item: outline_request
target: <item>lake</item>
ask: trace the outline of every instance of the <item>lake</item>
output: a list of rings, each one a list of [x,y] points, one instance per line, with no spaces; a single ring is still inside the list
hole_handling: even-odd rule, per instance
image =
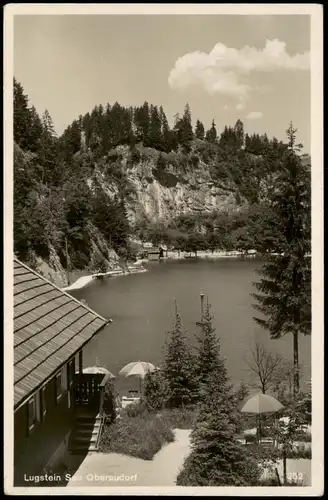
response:
[[[177,300],[183,324],[191,344],[194,344],[194,335],[200,331],[196,323],[200,318],[200,293],[203,292],[209,299],[214,315],[214,325],[221,341],[221,354],[227,358],[228,373],[233,383],[239,383],[242,379],[246,382],[250,380],[245,359],[254,338],[260,341],[272,351],[281,353],[287,359],[292,360],[292,336],[288,335],[278,340],[271,340],[268,333],[253,321],[255,311],[251,305],[254,301],[250,294],[256,290],[251,283],[260,279],[254,270],[261,265],[257,260],[242,260],[229,258],[215,261],[168,261],[150,263],[145,266],[149,272],[133,275],[113,277],[103,280],[97,280],[85,288],[70,292],[77,299],[85,299],[90,307],[106,318],[114,320],[90,342],[84,352],[84,367],[98,363],[117,375],[120,369],[128,362],[142,360],[159,365],[164,357],[162,348],[167,332],[172,326],[172,315],[174,310],[173,299]],[[311,371],[311,337],[300,335],[299,348],[303,379],[308,379]],[[127,388],[132,389],[139,385],[132,378],[124,381],[118,379],[117,384],[119,389],[125,393]]]

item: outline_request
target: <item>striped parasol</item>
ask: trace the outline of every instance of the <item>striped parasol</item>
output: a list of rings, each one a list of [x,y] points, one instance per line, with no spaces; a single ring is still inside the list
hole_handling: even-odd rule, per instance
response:
[[[147,374],[156,370],[156,368],[152,363],[140,361],[135,361],[137,362],[131,362],[126,365],[120,370],[119,375],[127,377],[134,376],[135,376],[139,377],[140,381],[140,392],[141,390],[141,382],[145,377]]]

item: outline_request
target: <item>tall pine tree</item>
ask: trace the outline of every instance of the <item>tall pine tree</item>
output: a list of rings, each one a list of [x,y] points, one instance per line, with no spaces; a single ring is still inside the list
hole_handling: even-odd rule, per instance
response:
[[[14,123],[14,141],[23,149],[29,149],[29,135],[31,124],[31,113],[28,104],[28,97],[24,94],[24,90],[21,84],[14,78],[14,100],[13,107],[14,115],[13,119]]]
[[[296,154],[295,137],[296,131],[291,124],[287,131],[288,141],[288,148],[284,151],[280,168],[275,180],[274,190],[270,193],[271,227],[275,235],[273,253],[269,255],[264,253],[265,263],[260,269],[261,281],[254,284],[260,293],[253,294],[257,301],[256,307],[265,317],[255,317],[256,322],[269,331],[271,338],[280,338],[286,334],[291,334],[293,338],[294,384],[294,396],[299,392],[299,333],[307,335],[311,333],[311,265],[309,256],[311,251],[311,213],[310,172],[308,167],[302,164],[300,157]]]
[[[211,127],[206,133],[206,134],[205,138],[208,142],[215,143],[217,138],[217,134],[216,127],[214,120],[213,118]]]
[[[191,433],[191,452],[185,461],[177,479],[177,486],[254,486],[258,485],[262,471],[257,462],[251,455],[243,444],[239,443],[236,439],[241,417],[239,412],[237,399],[231,387],[228,383],[226,375],[218,378],[214,373],[210,378],[203,399],[200,404],[199,413],[195,426]]]
[[[187,343],[186,337],[182,327],[181,318],[175,301],[175,321],[172,329],[169,333],[164,348],[165,353],[164,358],[164,367],[163,372],[168,385],[168,406],[175,408],[180,407],[193,402],[196,394],[196,382],[195,378],[193,358]]]
[[[160,114],[157,106],[152,106],[150,114],[150,123],[149,132],[148,145],[155,149],[161,150],[163,145],[162,133],[161,126],[162,126]]]
[[[218,378],[222,377],[222,382],[225,382],[226,373],[225,375],[224,361],[220,357],[220,345],[213,324],[213,317],[211,313],[211,305],[207,302],[204,316],[201,323],[201,333],[198,337],[197,360],[196,364],[197,378],[199,386],[199,394],[201,398],[209,382],[212,375],[216,375]]]
[[[205,132],[204,126],[202,122],[199,120],[197,120],[195,130],[195,135],[197,139],[204,140]]]

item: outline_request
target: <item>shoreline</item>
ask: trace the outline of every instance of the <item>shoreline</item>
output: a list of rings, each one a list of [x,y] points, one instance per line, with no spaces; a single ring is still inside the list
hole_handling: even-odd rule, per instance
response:
[[[136,268],[138,267],[133,268],[133,266],[128,266],[127,272],[122,269],[114,270],[103,273],[95,273],[91,275],[82,276],[75,281],[71,284],[66,287],[62,288],[62,291],[68,292],[72,290],[77,290],[81,289],[85,287],[89,284],[96,279],[114,276],[124,276],[146,272],[149,271],[143,267]],[[140,266],[141,260],[136,263]]]
[[[68,292],[72,290],[78,290],[84,288],[96,279],[110,277],[126,276],[146,272],[149,271],[142,266],[142,264],[153,262],[146,259],[141,259],[129,266],[127,272],[122,269],[114,270],[103,273],[96,273],[89,275],[79,277],[76,281],[66,287],[62,288],[62,291]],[[160,259],[166,261],[189,260],[187,259],[196,260],[200,259],[205,260],[215,260],[227,258],[239,258],[243,256],[247,259],[256,257],[258,254],[253,252],[246,255],[242,252],[236,251],[217,251],[212,253],[211,251],[199,251],[196,256],[191,254],[190,252],[167,252],[167,256]],[[142,267],[133,267],[137,265]]]
[[[173,260],[196,259],[212,259],[214,260],[224,258],[236,258],[240,257],[249,258],[254,258],[257,256],[257,252],[252,250],[247,254],[240,251],[198,251],[196,256],[193,252],[180,252],[180,254],[176,252],[167,252],[167,257],[164,257],[164,260]]]

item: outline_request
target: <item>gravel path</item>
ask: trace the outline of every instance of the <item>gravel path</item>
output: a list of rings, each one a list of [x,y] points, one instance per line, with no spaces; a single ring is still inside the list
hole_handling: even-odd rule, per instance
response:
[[[66,486],[117,486],[121,487],[126,486],[174,486],[178,473],[190,451],[190,430],[185,430],[175,429],[175,441],[164,446],[155,456],[152,461],[148,461],[114,453],[105,454],[103,453],[91,453],[87,455]],[[303,479],[303,486],[311,486],[311,460],[305,459],[292,460],[288,458],[287,463],[287,470],[288,478],[292,479],[293,475],[297,474],[299,479]],[[283,479],[283,469],[282,460],[278,464],[278,472]],[[268,471],[265,471],[264,476],[268,476]],[[75,458],[79,461],[79,456]]]
[[[155,456],[152,461],[147,461],[113,453],[106,454],[100,453],[88,454],[68,483],[67,486],[129,486],[175,486],[176,477],[183,464],[184,458],[188,455],[190,448],[189,436],[190,430],[174,430],[175,434],[175,441],[164,446]]]

